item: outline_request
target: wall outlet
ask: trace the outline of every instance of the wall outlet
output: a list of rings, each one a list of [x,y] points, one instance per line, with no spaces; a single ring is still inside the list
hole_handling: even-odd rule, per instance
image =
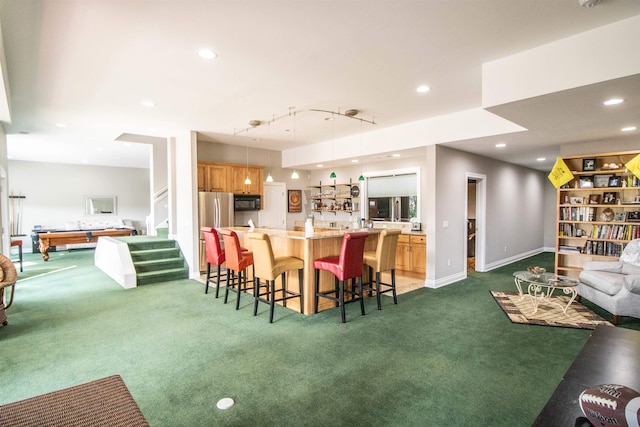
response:
[[[447,261],[447,265],[450,266],[451,266],[451,261],[450,257]]]
[[[449,222],[447,221],[443,221],[443,228],[446,228],[444,229],[448,228],[449,224]]]
[[[505,244],[504,249],[505,254],[507,251],[507,247]]]

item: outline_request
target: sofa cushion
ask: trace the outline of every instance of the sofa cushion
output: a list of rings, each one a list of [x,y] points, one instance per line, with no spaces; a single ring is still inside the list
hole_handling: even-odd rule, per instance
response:
[[[640,294],[640,274],[634,274],[632,275],[628,275],[624,277],[624,281],[626,284],[627,289],[631,292],[636,294]]]
[[[626,246],[620,257],[620,261],[624,263],[633,264],[640,267],[640,239],[634,239],[626,245]]]
[[[618,261],[586,261],[583,266],[583,270],[592,270],[613,272],[617,273],[621,273],[622,269],[622,263]]]
[[[609,272],[588,270],[583,270],[580,274],[579,279],[582,283],[598,290],[612,296],[617,294],[621,289],[624,283],[624,275]]]
[[[637,266],[632,264],[626,263],[622,263],[622,271],[621,269],[622,274],[629,275],[629,274],[636,275],[640,275],[640,266]]]

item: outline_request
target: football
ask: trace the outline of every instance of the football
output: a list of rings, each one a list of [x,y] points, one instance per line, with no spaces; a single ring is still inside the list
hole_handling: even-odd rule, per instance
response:
[[[588,388],[582,392],[579,398],[580,407],[587,419],[596,427],[621,426],[636,427],[640,426],[640,393],[625,386],[613,384],[604,384]]]

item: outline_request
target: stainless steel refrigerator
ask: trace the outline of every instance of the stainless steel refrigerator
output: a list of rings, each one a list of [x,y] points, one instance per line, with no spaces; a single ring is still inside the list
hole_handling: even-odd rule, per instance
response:
[[[233,193],[213,192],[199,192],[198,221],[198,230],[202,227],[212,227],[218,229],[224,227],[230,227],[234,225],[234,204]],[[200,233],[200,271],[206,271],[206,257],[202,233]]]

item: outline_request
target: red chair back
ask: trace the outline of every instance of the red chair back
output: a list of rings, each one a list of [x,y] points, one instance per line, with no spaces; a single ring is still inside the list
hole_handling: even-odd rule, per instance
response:
[[[205,245],[205,250],[206,258],[208,263],[216,265],[222,265],[225,261],[225,251],[221,247],[220,243],[219,236],[215,228],[209,227],[201,227],[201,231],[203,234]]]
[[[219,234],[222,234],[225,248],[226,264],[227,268],[239,272],[245,270],[248,266],[253,264],[253,256],[252,252],[242,251],[237,234],[233,230],[221,229]]]
[[[346,233],[343,238],[339,259],[339,269],[342,274],[337,275],[339,280],[345,280],[357,277],[362,276],[363,272],[363,257],[365,242],[369,232],[356,232],[354,233]]]

